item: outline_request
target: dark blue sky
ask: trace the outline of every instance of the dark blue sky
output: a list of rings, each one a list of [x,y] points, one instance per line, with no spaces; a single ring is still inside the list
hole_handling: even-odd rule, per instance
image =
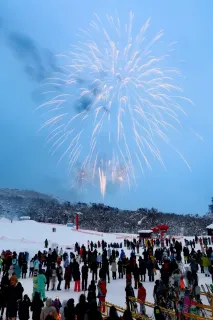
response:
[[[140,0],[130,1],[110,0],[106,1],[94,0],[69,1],[41,0],[31,1],[1,0],[0,7],[1,28],[0,33],[0,85],[1,89],[0,100],[1,111],[0,126],[0,143],[1,147],[0,166],[0,187],[31,189],[57,195],[63,198],[74,200],[97,202],[103,202],[98,189],[88,189],[82,193],[78,190],[70,190],[66,165],[64,161],[57,167],[59,155],[50,156],[48,147],[45,146],[46,132],[37,132],[42,123],[40,114],[33,112],[39,103],[39,96],[34,94],[38,87],[38,83],[32,80],[27,72],[25,62],[26,58],[22,51],[18,58],[14,51],[9,35],[14,32],[27,35],[35,41],[35,45],[38,49],[47,48],[55,53],[67,50],[71,43],[75,43],[78,28],[87,28],[89,22],[93,17],[95,11],[100,17],[108,13],[113,15],[116,9],[121,20],[127,21],[130,9],[135,13],[134,23],[137,29],[151,16],[152,35],[157,33],[161,28],[165,31],[164,41],[168,43],[177,41],[176,49],[172,56],[172,65],[178,67],[184,75],[178,82],[184,89],[184,94],[195,102],[195,107],[184,103],[184,108],[187,113],[187,117],[182,119],[183,129],[178,132],[172,131],[169,135],[173,146],[180,150],[191,167],[191,172],[173,149],[163,144],[159,146],[167,170],[162,168],[158,162],[152,161],[152,171],[145,170],[145,174],[138,173],[138,185],[129,192],[128,188],[116,189],[106,194],[105,203],[111,205],[123,208],[154,207],[167,212],[188,213],[197,213],[201,214],[207,211],[208,204],[213,194],[212,180],[213,166],[212,138],[213,134],[212,118],[213,114],[211,97],[212,89],[213,61],[212,13],[213,5],[212,0],[202,1],[193,0],[185,1],[144,1]],[[203,137],[203,141],[193,133],[197,132]]]

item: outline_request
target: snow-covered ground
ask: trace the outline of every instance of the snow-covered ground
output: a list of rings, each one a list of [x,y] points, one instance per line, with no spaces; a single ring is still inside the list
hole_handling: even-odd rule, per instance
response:
[[[39,250],[44,250],[44,242],[46,238],[48,239],[50,248],[52,243],[56,243],[65,250],[66,247],[73,248],[75,243],[76,242],[87,245],[87,240],[95,242],[100,241],[103,239],[108,243],[115,242],[123,242],[123,238],[132,238],[133,235],[123,234],[106,234],[97,232],[82,230],[76,231],[66,226],[40,223],[33,221],[15,221],[11,223],[8,219],[0,219],[0,250],[14,250],[18,252],[23,251],[28,251],[31,257]],[[107,285],[107,296],[106,301],[113,303],[120,306],[125,307],[125,279],[111,280],[111,283]],[[74,298],[76,303],[79,297],[79,293],[74,293],[74,283],[71,283],[71,287],[70,291],[65,291],[62,284],[62,291],[59,292],[55,291],[51,291],[47,292],[47,297],[54,299],[59,295],[61,302],[70,298]],[[33,286],[32,279],[20,280],[27,295],[31,296]],[[144,284],[147,291],[147,301],[153,302],[153,291],[154,283],[149,283],[147,278]],[[211,283],[211,278],[206,278],[204,274],[198,273],[199,279],[199,284]],[[147,314],[152,315],[153,311],[147,308]],[[126,255],[129,256],[130,252],[125,248],[124,248]],[[203,303],[208,304],[206,298],[202,297]],[[159,274],[156,275],[154,280],[159,279]],[[200,249],[200,245],[197,245],[195,250]],[[52,232],[52,228],[56,228],[56,232]],[[88,284],[92,280],[90,274]],[[183,238],[178,240],[183,242]],[[142,249],[140,249],[140,254],[142,253]],[[136,289],[135,294],[137,295]]]

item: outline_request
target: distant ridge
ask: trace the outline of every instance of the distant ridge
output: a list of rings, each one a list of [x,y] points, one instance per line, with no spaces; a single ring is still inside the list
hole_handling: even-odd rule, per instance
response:
[[[122,210],[101,204],[93,203],[71,203],[46,194],[30,190],[23,190],[4,188],[0,188],[0,216],[12,220],[24,215],[29,216],[35,221],[65,224],[69,222],[75,222],[75,213],[79,210],[82,214],[80,217],[80,226],[82,229],[93,230],[104,232],[133,233],[137,233],[138,229],[149,229],[161,224],[168,224],[169,228],[169,233],[173,235],[187,235],[194,236],[195,234],[200,235],[206,232],[206,226],[213,222],[213,214],[208,214],[201,216],[197,215],[185,215],[170,213],[163,213],[154,208],[149,209],[145,208],[140,208],[136,210]]]

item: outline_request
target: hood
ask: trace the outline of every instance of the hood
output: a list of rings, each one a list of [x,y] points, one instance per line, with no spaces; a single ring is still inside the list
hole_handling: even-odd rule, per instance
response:
[[[62,302],[62,306],[63,308],[67,306],[67,302],[69,301],[65,300]]]
[[[51,307],[52,305],[52,299],[49,299],[49,297],[46,301],[46,305],[47,307]]]

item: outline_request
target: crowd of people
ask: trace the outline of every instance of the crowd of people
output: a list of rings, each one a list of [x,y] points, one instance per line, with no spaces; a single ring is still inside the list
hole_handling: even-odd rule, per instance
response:
[[[107,294],[107,286],[113,281],[120,279],[126,279],[125,291],[127,309],[123,316],[124,320],[132,319],[131,312],[136,312],[146,317],[146,309],[145,305],[147,293],[145,282],[154,283],[153,296],[156,305],[154,311],[156,319],[169,319],[169,315],[160,308],[175,310],[177,319],[184,319],[184,313],[201,314],[205,311],[196,306],[201,303],[199,280],[198,272],[205,273],[205,277],[213,276],[213,253],[211,245],[213,238],[200,238],[196,236],[191,241],[185,240],[184,245],[173,238],[167,238],[163,240],[155,239],[148,239],[144,242],[133,239],[132,241],[126,240],[122,243],[107,243],[103,240],[96,243],[88,241],[87,246],[76,243],[73,252],[67,252],[60,248],[48,249],[48,239],[44,241],[45,248],[44,252],[39,251],[29,261],[29,254],[25,252],[16,253],[8,250],[2,252],[0,260],[0,270],[2,274],[0,296],[0,302],[1,318],[5,314],[7,318],[15,320],[18,314],[20,320],[28,320],[32,311],[32,319],[37,320],[55,319],[70,320],[89,320],[102,319],[102,315],[106,310],[105,305]],[[53,301],[46,296],[49,290],[66,291],[69,297],[72,281],[74,291],[80,293],[79,303],[75,304],[74,298],[61,302],[59,296]],[[24,288],[18,279],[28,277],[32,278],[32,296],[28,297],[24,292]],[[111,306],[108,320],[120,319],[114,306]],[[196,245],[200,246],[200,250],[195,250]],[[89,283],[89,274],[92,275]]]

